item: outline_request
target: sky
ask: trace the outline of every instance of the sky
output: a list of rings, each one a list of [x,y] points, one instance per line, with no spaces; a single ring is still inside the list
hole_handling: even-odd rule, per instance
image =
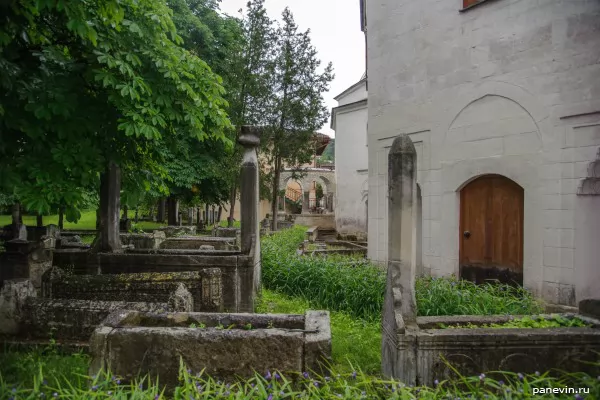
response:
[[[330,111],[338,104],[333,98],[360,80],[365,71],[365,50],[364,35],[360,28],[360,17],[359,0],[265,0],[265,6],[270,17],[279,20],[282,12],[287,5],[290,9],[301,32],[310,29],[312,44],[317,50],[323,66],[332,61],[335,77],[330,86],[330,91],[324,95],[325,101]],[[238,11],[245,8],[247,0],[222,0],[220,7],[223,12],[235,16],[240,16]],[[330,127],[330,121],[319,131],[333,137],[335,133]]]

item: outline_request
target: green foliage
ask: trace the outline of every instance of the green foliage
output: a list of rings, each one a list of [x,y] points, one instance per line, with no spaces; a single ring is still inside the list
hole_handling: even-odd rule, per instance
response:
[[[324,196],[323,188],[321,184],[319,183],[317,183],[315,193],[317,201],[320,201]]]
[[[314,400],[329,399],[446,399],[470,397],[480,399],[532,399],[541,397],[533,394],[533,388],[590,388],[586,398],[600,398],[600,380],[584,373],[565,374],[555,377],[548,374],[517,374],[505,372],[497,373],[497,379],[484,376],[463,377],[441,382],[434,387],[410,387],[396,381],[366,375],[360,369],[350,372],[332,370],[323,375],[308,371],[285,375],[277,371],[264,371],[264,376],[257,373],[252,378],[225,383],[204,375],[199,371],[190,371],[182,364],[180,368],[180,383],[169,395],[158,382],[145,378],[137,379],[129,383],[121,382],[120,378],[107,373],[88,378],[73,357],[62,357],[63,365],[57,366],[53,372],[43,365],[46,360],[40,359],[37,363],[22,362],[19,353],[3,353],[0,357],[0,397],[21,399],[46,398],[88,399],[93,398],[130,399],[213,399],[218,398],[243,400],[248,399],[286,399],[297,398]],[[5,368],[11,368],[11,362],[6,363],[7,358],[22,365],[29,365],[29,369],[18,375],[16,382],[6,375]],[[547,394],[543,398],[567,398],[562,394]],[[58,371],[66,373],[69,377],[51,376]]]
[[[530,292],[523,288],[491,283],[480,285],[453,277],[449,278],[439,278],[427,277],[418,279],[416,285],[416,295],[419,315],[426,316],[453,315],[495,315],[504,314],[517,315],[538,314],[543,311],[543,307]]]
[[[141,182],[146,191],[153,184],[154,176],[165,175],[159,150],[168,145],[177,134],[198,142],[211,138],[227,142],[225,131],[230,125],[225,112],[226,103],[220,78],[214,74],[206,63],[182,47],[171,17],[172,13],[163,0],[46,1],[25,0],[0,4],[0,13],[4,18],[0,31],[0,189],[4,194],[13,195],[29,210],[47,214],[58,206],[64,206],[68,222],[77,220],[81,209],[85,208],[85,193],[97,190],[99,175],[111,159],[134,177],[125,176],[124,185],[129,192],[128,182]]]
[[[323,152],[320,158],[320,161],[325,162],[334,163],[335,161],[335,139],[332,139]]]
[[[522,318],[518,318],[507,322],[478,325],[472,324],[461,325],[439,326],[443,329],[462,328],[470,329],[487,328],[538,328],[550,328],[573,327],[589,327],[589,324],[577,317],[569,318],[559,315],[553,315],[549,318],[542,316],[526,316]]]

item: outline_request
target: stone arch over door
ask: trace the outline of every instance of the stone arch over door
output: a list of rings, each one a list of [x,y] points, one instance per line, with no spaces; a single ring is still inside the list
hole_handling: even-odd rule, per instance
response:
[[[491,98],[494,98],[508,105],[512,104],[521,109],[524,115],[528,117],[535,126],[539,140],[543,145],[547,142],[551,142],[556,140],[555,133],[550,122],[550,115],[548,111],[544,106],[540,104],[538,99],[522,87],[510,83],[494,81],[486,81],[461,94],[453,101],[453,105],[448,109],[442,117],[439,125],[436,130],[438,139],[443,145],[450,140],[451,130],[456,126],[458,121],[465,112],[482,102]]]
[[[460,189],[460,218],[458,234],[460,243],[459,252],[460,277],[478,283],[484,283],[491,280],[505,283],[523,285],[523,236],[524,220],[523,216],[524,196],[524,189],[513,181],[503,176],[494,174],[486,174],[471,180]]]
[[[483,175],[501,175],[513,181],[524,189],[523,208],[523,285],[537,294],[541,294],[543,275],[543,254],[542,249],[543,234],[542,211],[540,205],[542,201],[542,195],[539,189],[539,181],[538,162],[534,159],[499,157],[501,158],[468,160],[447,165],[442,172],[442,196],[441,233],[444,238],[441,251],[442,262],[452,267],[445,272],[460,276],[459,254],[460,244],[460,190],[470,182]]]
[[[438,148],[437,157],[432,158],[431,168],[441,170],[441,189],[438,203],[441,207],[437,224],[439,231],[439,247],[429,250],[424,247],[425,261],[431,265],[433,273],[460,275],[459,235],[460,215],[460,189],[473,179],[486,174],[496,174],[511,179],[524,189],[523,213],[524,217],[523,242],[523,285],[538,295],[542,295],[543,269],[543,211],[541,205],[545,197],[540,182],[545,171],[543,152],[560,150],[559,131],[552,126],[550,114],[537,98],[522,87],[504,82],[486,81],[459,92],[452,104],[441,117],[438,124],[432,131],[432,146]],[[489,119],[490,115],[497,112],[495,108],[512,111],[508,119]],[[479,132],[472,127],[479,124]],[[426,189],[423,195],[430,196]]]

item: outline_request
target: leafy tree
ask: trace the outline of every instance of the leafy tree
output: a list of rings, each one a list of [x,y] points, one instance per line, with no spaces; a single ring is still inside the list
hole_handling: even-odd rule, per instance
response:
[[[3,22],[0,29],[0,192],[15,196],[30,210],[46,213],[56,204],[65,205],[67,220],[77,221],[87,187],[98,186],[109,165],[115,165],[131,174],[130,181],[150,182],[148,171],[163,171],[159,151],[180,135],[199,141],[211,138],[226,141],[225,130],[230,124],[225,111],[226,103],[220,77],[214,74],[205,62],[181,47],[182,39],[177,33],[171,17],[172,13],[163,0],[61,0],[10,0],[0,4]]]
[[[247,3],[246,15],[242,22],[243,42],[234,56],[228,85],[230,106],[229,112],[232,122],[237,126],[246,125],[267,125],[269,121],[266,117],[268,116],[269,104],[273,91],[271,84],[271,76],[273,72],[273,53],[272,44],[275,40],[274,22],[268,17],[264,4],[264,0],[254,0]],[[242,158],[243,150],[238,144],[230,160],[228,174],[230,182],[230,189],[228,226],[233,226],[234,209],[239,185],[239,167]],[[265,172],[261,170],[261,198],[264,193]]]
[[[321,161],[328,162],[335,162],[335,141],[336,140],[332,139],[323,152],[322,156],[321,157]]]
[[[312,142],[315,131],[327,121],[329,114],[322,95],[328,90],[333,75],[331,62],[319,73],[321,61],[317,57],[317,50],[311,45],[310,31],[299,32],[291,12],[287,7],[282,14],[283,21],[277,30],[276,53],[272,85],[275,91],[270,107],[270,133],[267,143],[268,156],[271,164],[272,184],[272,230],[277,230],[277,205],[280,174],[285,165],[296,166],[308,162],[314,153]]]

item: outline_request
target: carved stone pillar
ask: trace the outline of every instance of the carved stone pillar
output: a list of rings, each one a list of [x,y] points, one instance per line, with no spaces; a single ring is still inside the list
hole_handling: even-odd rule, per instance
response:
[[[306,214],[310,213],[310,193],[309,191],[305,191],[303,194],[302,210],[302,214]]]

